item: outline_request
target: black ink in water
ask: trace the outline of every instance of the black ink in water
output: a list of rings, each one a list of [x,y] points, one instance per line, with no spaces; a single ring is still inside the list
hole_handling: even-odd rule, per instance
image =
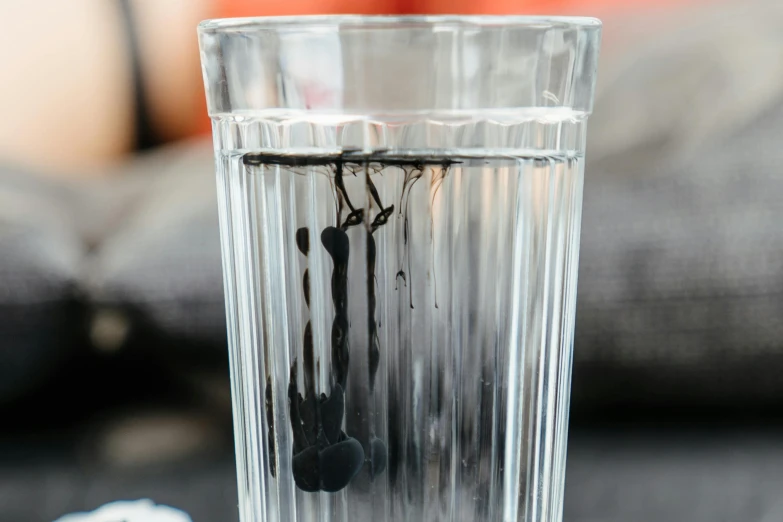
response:
[[[375,378],[380,364],[380,346],[375,315],[376,303],[376,246],[373,234],[388,222],[395,209],[394,205],[384,206],[369,174],[372,165],[379,165],[378,172],[389,165],[404,168],[406,172],[399,209],[404,216],[404,241],[407,249],[408,237],[408,201],[411,188],[422,175],[425,165],[438,165],[442,167],[440,182],[454,159],[417,156],[393,155],[383,151],[368,153],[355,150],[347,150],[337,154],[303,155],[264,153],[248,153],[242,158],[246,167],[275,165],[287,167],[327,166],[333,169],[337,201],[337,226],[326,227],[320,234],[321,244],[332,259],[331,293],[335,311],[331,333],[330,393],[317,395],[315,383],[316,366],[321,365],[315,361],[311,322],[306,323],[303,339],[304,396],[298,391],[298,364],[295,359],[289,371],[288,397],[290,418],[293,435],[293,476],[297,487],[306,492],[336,492],[346,487],[366,463],[373,478],[384,471],[388,461],[388,448],[371,430],[367,446],[370,454],[366,456],[362,444],[342,431],[345,409],[345,393],[350,361],[348,303],[348,264],[350,252],[350,243],[346,230],[365,223],[367,237],[368,352],[370,393],[374,391]],[[355,207],[348,196],[343,177],[346,170],[355,175],[357,167],[365,169],[367,190],[380,210],[369,224],[365,222],[365,209]],[[268,375],[264,401],[267,413],[269,453],[274,456],[274,418],[272,404],[271,379]],[[299,250],[306,258],[310,252],[309,229],[300,227],[294,238]],[[304,271],[302,285],[306,306],[310,308],[310,285],[309,270]],[[394,279],[402,278],[407,287],[407,276],[402,267]],[[270,466],[271,475],[276,476],[276,463],[273,456]],[[349,212],[341,224],[344,203]],[[414,307],[410,288],[410,308]],[[406,254],[410,273],[410,257]]]

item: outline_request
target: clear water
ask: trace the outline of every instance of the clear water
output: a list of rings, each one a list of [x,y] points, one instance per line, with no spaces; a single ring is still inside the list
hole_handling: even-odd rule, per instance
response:
[[[274,149],[223,139],[217,161],[242,522],[271,521],[520,521],[553,522],[561,519],[583,169],[579,151],[442,149],[360,152],[332,148]],[[231,137],[217,122],[215,135]]]

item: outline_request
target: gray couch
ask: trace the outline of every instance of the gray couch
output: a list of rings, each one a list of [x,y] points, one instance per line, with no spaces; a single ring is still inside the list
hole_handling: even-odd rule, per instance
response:
[[[777,422],[783,391],[783,119],[783,7],[779,2],[752,0],[741,4],[689,9],[676,15],[608,19],[596,111],[591,121],[583,226],[573,388],[573,406],[565,511],[567,522],[688,521],[783,521],[783,447]],[[0,402],[5,421],[0,429],[0,520],[40,522],[119,498],[148,497],[186,509],[200,522],[236,520],[236,490],[233,463],[217,218],[210,143],[180,144],[139,158],[105,181],[66,186],[7,168],[0,178]]]

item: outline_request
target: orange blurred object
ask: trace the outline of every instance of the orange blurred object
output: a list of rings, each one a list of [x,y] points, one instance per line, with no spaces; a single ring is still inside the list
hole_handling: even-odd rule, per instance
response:
[[[693,0],[319,0],[291,0],[284,2],[265,0],[214,0],[216,16],[220,18],[237,17],[319,14],[385,14],[390,15],[401,14],[494,14],[571,15],[585,16],[591,13],[629,9],[668,7],[675,4],[690,4]]]
[[[215,0],[219,18],[262,16],[273,16],[319,14],[395,14],[399,12],[400,0],[287,0],[282,2],[266,0]]]

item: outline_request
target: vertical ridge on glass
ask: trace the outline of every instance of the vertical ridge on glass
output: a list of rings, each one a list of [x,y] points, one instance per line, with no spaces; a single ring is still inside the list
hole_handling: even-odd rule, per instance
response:
[[[452,259],[455,275],[452,289],[454,293],[451,304],[452,353],[454,373],[456,377],[453,387],[453,402],[454,414],[452,420],[452,467],[451,514],[452,520],[460,520],[460,514],[465,512],[461,496],[456,491],[461,489],[463,479],[463,448],[462,435],[465,410],[461,399],[464,394],[464,370],[463,359],[467,337],[467,319],[466,315],[467,301],[471,297],[467,283],[471,273],[466,267],[469,258],[467,241],[469,237],[469,226],[465,214],[468,210],[467,199],[467,180],[461,167],[455,166],[452,170],[454,206],[454,239],[452,243]]]
[[[232,160],[221,154],[216,154],[216,178],[218,202],[218,213],[220,230],[222,262],[227,269],[223,269],[224,293],[226,304],[227,342],[229,351],[229,363],[232,368],[239,368],[243,363],[236,326],[238,322],[235,318],[236,302],[236,271],[233,259],[233,229],[231,221],[228,172],[232,169],[225,164]],[[234,441],[237,453],[237,478],[240,516],[246,519],[250,515],[245,511],[251,508],[249,498],[251,486],[248,482],[248,477],[245,454],[245,423],[246,419],[243,396],[246,385],[237,371],[232,371],[230,375],[234,430]],[[214,138],[216,142],[222,141],[220,137],[221,128],[216,125],[213,129]]]
[[[229,190],[232,201],[231,211],[236,237],[240,238],[240,244],[234,259],[238,276],[237,294],[238,300],[238,333],[241,346],[259,346],[260,342],[252,337],[253,317],[251,289],[248,280],[252,275],[248,262],[250,233],[248,233],[246,191],[243,178],[235,178],[230,180]],[[253,391],[258,385],[254,378],[256,351],[243,354],[242,378],[249,384],[245,392],[251,391],[250,397],[245,396],[245,409],[248,421],[246,434],[249,443],[248,450],[249,472],[251,483],[251,502],[255,508],[254,515],[259,514],[267,508],[266,491],[261,452],[258,443],[258,413]]]

